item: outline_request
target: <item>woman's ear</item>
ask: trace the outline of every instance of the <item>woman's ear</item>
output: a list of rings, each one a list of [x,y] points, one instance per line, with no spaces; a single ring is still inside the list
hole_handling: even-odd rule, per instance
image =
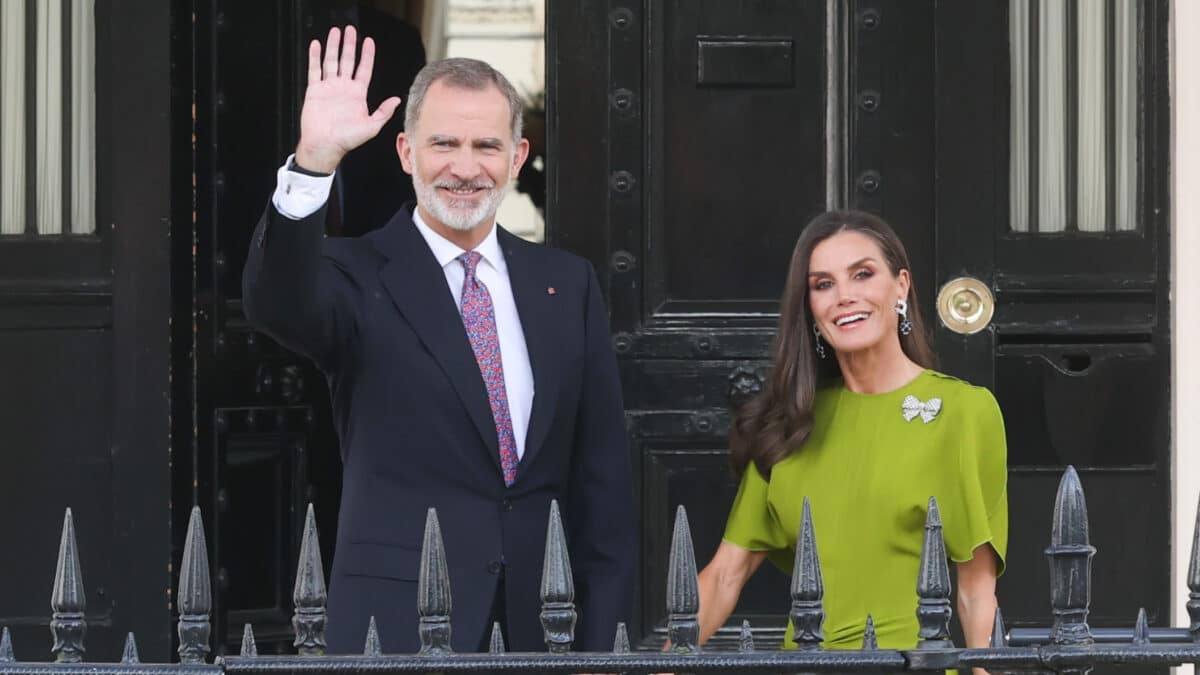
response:
[[[899,292],[898,299],[908,299],[911,288],[911,276],[909,270],[905,269],[901,269],[896,277],[898,292]]]

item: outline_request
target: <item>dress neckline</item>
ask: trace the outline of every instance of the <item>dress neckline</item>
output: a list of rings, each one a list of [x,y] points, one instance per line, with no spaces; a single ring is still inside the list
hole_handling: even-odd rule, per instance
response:
[[[841,394],[852,398],[864,400],[881,399],[898,395],[905,392],[919,382],[933,373],[930,369],[924,368],[914,377],[897,388],[885,392],[871,393],[866,393],[854,392],[848,389],[844,380],[839,380],[838,388]]]

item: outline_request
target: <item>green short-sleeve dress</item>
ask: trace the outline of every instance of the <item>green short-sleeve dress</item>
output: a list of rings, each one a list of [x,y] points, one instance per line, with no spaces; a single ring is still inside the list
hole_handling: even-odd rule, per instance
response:
[[[916,581],[929,496],[937,497],[948,556],[957,563],[971,559],[975,548],[988,542],[998,555],[1002,572],[1007,542],[1006,444],[1000,409],[990,391],[928,369],[901,389],[881,394],[856,394],[839,385],[818,390],[814,405],[814,429],[801,448],[774,466],[768,481],[751,464],[745,472],[724,532],[724,540],[749,550],[769,552],[769,559],[790,575],[805,495],[809,498],[824,582],[825,648],[860,648],[867,614],[872,615],[881,649],[911,649],[918,641]],[[942,407],[927,421],[919,414],[906,421],[903,403],[911,395],[923,403],[940,398]],[[789,624],[784,648],[794,648]]]

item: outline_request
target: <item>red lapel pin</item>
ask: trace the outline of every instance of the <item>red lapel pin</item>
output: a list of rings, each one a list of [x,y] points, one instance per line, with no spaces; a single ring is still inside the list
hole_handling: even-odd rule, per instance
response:
[[[547,290],[548,295],[555,295],[557,291],[554,287],[548,287]]]

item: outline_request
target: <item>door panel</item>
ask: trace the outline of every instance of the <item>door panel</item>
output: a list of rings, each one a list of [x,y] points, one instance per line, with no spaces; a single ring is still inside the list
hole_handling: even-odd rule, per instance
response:
[[[645,100],[650,121],[648,248],[646,275],[647,324],[659,318],[695,323],[708,313],[736,320],[736,315],[763,311],[761,300],[773,297],[786,269],[795,237],[806,214],[820,210],[826,190],[824,112],[824,7],[822,3],[695,1],[666,0],[649,4],[651,88]],[[765,71],[762,61],[776,65]]]
[[[1011,90],[1015,75],[1008,37],[1010,7],[1018,2],[991,0],[977,3],[939,3],[935,17],[938,157],[936,168],[939,285],[963,274],[983,279],[996,295],[995,320],[985,332],[962,337],[939,325],[938,347],[948,371],[992,388],[1005,415],[1009,446],[1010,558],[997,590],[1009,625],[1046,624],[1047,571],[1041,551],[1047,543],[1054,488],[1065,465],[1076,465],[1088,496],[1092,540],[1099,550],[1093,566],[1092,626],[1128,626],[1143,605],[1154,624],[1169,621],[1169,364],[1168,261],[1158,251],[1169,250],[1167,220],[1146,205],[1155,204],[1165,160],[1155,118],[1166,108],[1156,85],[1163,60],[1154,37],[1164,20],[1165,3],[1138,3],[1139,107],[1145,111],[1138,125],[1138,224],[1135,232],[1067,232],[1043,234],[1010,231],[1010,159]],[[1065,67],[1078,67],[1080,57],[1070,57]],[[1067,114],[1068,132],[1077,119]],[[1072,218],[1066,229],[1081,229]]]
[[[187,459],[177,463],[177,511],[184,523],[191,503],[199,504],[205,516],[214,577],[214,653],[237,652],[244,622],[252,622],[261,654],[291,651],[291,593],[306,503],[315,503],[326,565],[331,561],[341,474],[324,379],[309,362],[250,329],[241,311],[241,273],[250,242],[250,234],[274,188],[275,169],[294,148],[301,61],[313,22],[305,20],[306,6],[297,0],[263,3],[214,1],[197,6],[196,170],[196,214],[188,260],[194,261],[195,273],[189,281],[196,306],[187,323],[192,391],[194,408],[180,412],[193,422],[176,426],[187,430]]]
[[[1134,233],[1029,235],[1009,231],[1009,0],[950,2],[895,0],[688,3],[596,1],[548,5],[552,123],[548,229],[551,241],[591,258],[607,287],[639,488],[643,551],[634,632],[648,648],[662,641],[666,549],[674,506],[687,505],[700,566],[718,543],[736,484],[726,462],[730,410],[762,389],[789,254],[804,221],[825,207],[851,206],[879,213],[892,223],[908,247],[920,302],[934,330],[941,370],[993,389],[1005,414],[1009,438],[1011,539],[1008,571],[1000,583],[1000,602],[1013,625],[1048,623],[1046,546],[1055,486],[1066,463],[1077,464],[1089,495],[1096,556],[1093,625],[1128,625],[1142,604],[1159,622],[1166,621],[1169,362],[1167,227],[1162,213],[1165,134],[1164,54],[1155,37],[1165,24],[1165,2],[1139,3],[1139,226]],[[961,275],[979,278],[996,297],[995,319],[981,332],[961,336],[937,322],[934,301],[941,285]],[[767,641],[779,639],[788,606],[786,576],[770,570],[757,576],[716,644],[728,646],[745,617]]]
[[[11,629],[15,655],[21,662],[50,660],[50,603],[65,510],[71,508],[86,607],[88,661],[117,662],[127,632],[136,632],[141,656],[151,663],[171,660],[172,612],[168,590],[173,587],[173,533],[169,524],[171,445],[171,222],[186,211],[189,174],[177,172],[171,152],[175,125],[190,108],[173,87],[173,58],[188,47],[169,4],[156,0],[134,0],[123,3],[96,3],[94,34],[77,24],[79,40],[72,39],[69,25],[53,25],[46,31],[27,31],[28,67],[8,70],[26,73],[33,93],[35,53],[43,54],[58,39],[95,70],[94,112],[78,109],[80,115],[95,114],[95,201],[82,221],[99,223],[94,234],[38,236],[52,220],[26,208],[25,233],[0,236],[0,428],[4,431],[0,463],[0,539],[6,543],[0,569],[4,584],[0,610],[0,624]],[[26,147],[27,205],[34,206],[38,193],[34,183],[84,188],[78,178],[90,169],[66,163],[64,172],[37,172],[36,139],[72,148],[71,121],[57,129],[50,115],[27,116]]]

